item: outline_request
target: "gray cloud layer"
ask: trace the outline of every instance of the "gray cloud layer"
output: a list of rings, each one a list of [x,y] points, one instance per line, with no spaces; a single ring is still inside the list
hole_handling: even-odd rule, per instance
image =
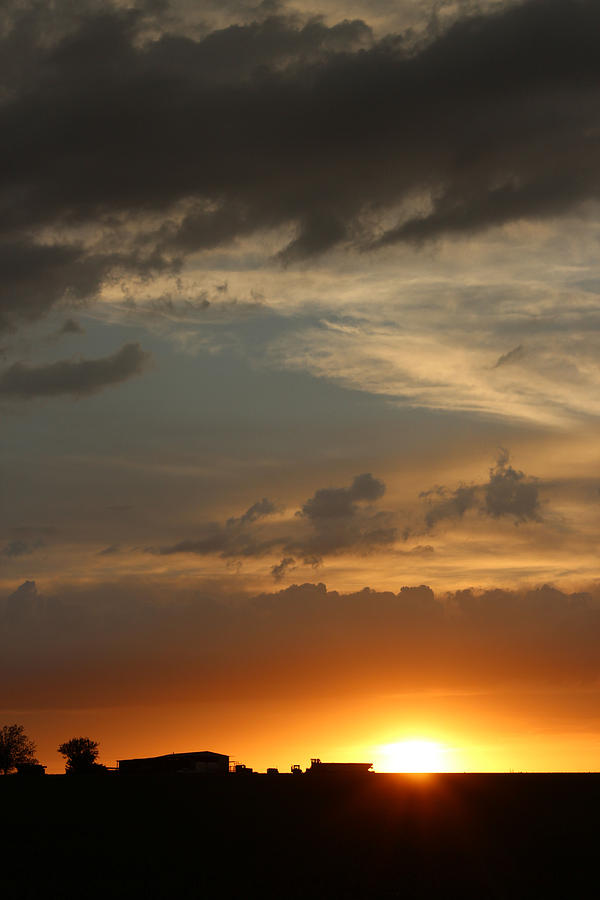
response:
[[[65,585],[44,596],[31,581],[0,599],[0,678],[5,706],[126,705],[130,703],[197,699],[198,684],[210,678],[211,697],[226,697],[234,688],[236,697],[286,695],[300,683],[306,697],[321,695],[326,688],[346,697],[367,685],[370,693],[434,688],[482,690],[510,685],[594,685],[600,675],[600,597],[597,591],[567,594],[547,585],[527,590],[457,591],[438,597],[425,585],[383,591],[365,590],[344,594],[326,590],[324,584],[304,584],[252,598],[233,598],[224,590],[128,579],[126,583]]]
[[[0,372],[0,399],[21,400],[62,395],[84,396],[95,393],[108,386],[118,384],[142,372],[151,355],[144,351],[138,343],[127,343],[113,354],[106,357],[91,359],[76,358],[38,366],[32,366],[19,362]]]
[[[155,3],[130,10],[108,4],[58,4],[52,19],[34,3],[10,5],[0,48],[2,86],[0,124],[4,138],[0,155],[1,263],[0,321],[5,327],[41,315],[63,297],[81,300],[94,294],[108,278],[176,271],[188,254],[229,243],[260,228],[296,227],[296,235],[280,253],[283,263],[292,263],[344,242],[363,247],[429,240],[445,234],[459,234],[519,219],[558,215],[600,195],[598,92],[600,60],[597,50],[600,10],[596,0],[528,0],[493,13],[473,13],[416,46],[408,33],[375,40],[367,24],[358,20],[332,25],[280,15],[194,37],[164,32],[168,9]],[[396,223],[383,227],[382,214],[401,207]]]

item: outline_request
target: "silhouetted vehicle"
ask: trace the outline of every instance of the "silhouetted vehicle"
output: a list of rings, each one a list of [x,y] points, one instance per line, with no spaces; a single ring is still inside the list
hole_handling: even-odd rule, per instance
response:
[[[298,764],[293,764],[291,767],[291,773],[294,775],[301,775],[303,774],[301,766]]]
[[[268,769],[267,767],[266,774],[269,775],[277,775],[280,773],[279,772],[278,768],[273,767],[269,767]]]
[[[197,775],[208,775],[229,774],[229,756],[209,751],[174,753],[153,757],[118,760],[118,773],[122,775],[151,775],[174,774]]]
[[[311,775],[326,776],[361,776],[367,774],[372,774],[373,762],[365,763],[343,763],[323,762],[317,758],[312,758],[310,767],[306,773]]]
[[[235,775],[249,775],[253,774],[253,769],[243,764],[236,764],[235,769]]]
[[[36,776],[45,775],[46,766],[33,762],[27,762],[25,763],[18,763],[16,767],[18,775],[27,776]]]

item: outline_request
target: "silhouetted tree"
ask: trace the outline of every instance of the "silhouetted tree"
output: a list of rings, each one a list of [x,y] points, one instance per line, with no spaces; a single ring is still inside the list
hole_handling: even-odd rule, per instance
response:
[[[66,765],[65,770],[67,774],[82,774],[94,772],[100,769],[104,770],[106,768],[95,763],[99,753],[98,746],[98,742],[92,740],[87,737],[77,737],[61,744],[58,748],[58,752],[66,758]]]
[[[17,724],[5,725],[0,728],[0,772],[6,775],[15,769],[20,764],[39,762],[35,756],[35,743],[29,739],[25,733],[24,726]]]

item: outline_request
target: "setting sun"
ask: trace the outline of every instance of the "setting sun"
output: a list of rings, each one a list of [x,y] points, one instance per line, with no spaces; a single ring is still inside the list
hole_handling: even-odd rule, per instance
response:
[[[427,773],[448,771],[451,767],[452,751],[438,742],[421,739],[413,739],[384,745],[377,748],[377,758],[375,764],[376,771],[388,772]]]

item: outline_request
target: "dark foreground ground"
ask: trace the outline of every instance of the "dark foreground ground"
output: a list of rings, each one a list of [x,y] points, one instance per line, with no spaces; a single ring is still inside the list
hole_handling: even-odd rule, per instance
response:
[[[598,896],[600,839],[600,775],[514,775],[367,776],[346,782],[287,776],[172,777],[8,777],[0,779],[1,864],[0,891],[1,898],[174,898],[425,898],[582,898]]]

